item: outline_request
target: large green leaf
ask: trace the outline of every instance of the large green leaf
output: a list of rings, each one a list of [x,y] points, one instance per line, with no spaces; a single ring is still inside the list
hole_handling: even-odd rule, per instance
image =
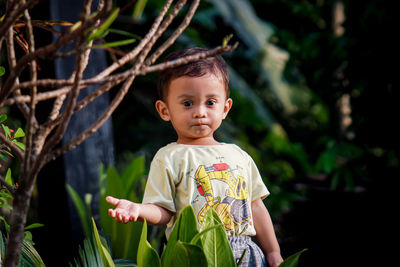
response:
[[[279,266],[280,267],[295,267],[297,266],[300,255],[308,249],[304,249],[286,258]]]
[[[213,209],[209,209],[204,219],[201,230],[205,233],[201,235],[201,240],[203,245],[203,249],[208,262],[208,266],[236,266],[235,260],[225,231],[221,221],[218,215]],[[209,228],[214,228],[211,230],[206,230]]]
[[[150,266],[154,267],[161,266],[160,258],[154,248],[152,248],[150,244],[147,240],[147,224],[144,220],[138,251],[137,259],[137,263],[139,267],[146,267]]]
[[[121,176],[121,179],[124,186],[125,190],[126,193],[125,198],[135,202],[139,202],[140,200],[136,194],[136,186],[145,172],[145,160],[144,156],[142,156],[134,159],[129,165],[123,172]]]
[[[188,243],[198,234],[197,225],[197,221],[192,207],[189,205],[184,208],[178,217],[170,236],[166,247],[162,255],[162,266],[172,266],[172,260],[174,256],[174,250],[176,242],[180,241]]]
[[[188,267],[195,267],[197,266],[202,267],[207,266],[207,260],[202,249],[199,246],[182,242],[178,240],[175,245],[173,252],[174,257],[172,258],[171,262],[171,266]]]
[[[67,184],[66,187],[69,194],[77,210],[83,229],[85,233],[86,237],[91,237],[92,233],[91,229],[91,225],[90,216],[87,208],[83,201],[78,194],[71,186]]]
[[[115,265],[108,250],[106,248],[101,241],[94,219],[92,217],[93,233],[97,247],[98,251],[99,250],[103,263],[105,267],[114,267]]]
[[[108,209],[113,207],[105,200],[106,196],[114,196],[114,197],[127,199],[138,202],[138,199],[133,191],[136,183],[144,174],[144,158],[136,158],[123,173],[120,177],[119,172],[112,166],[108,167],[106,175],[101,167],[100,172],[100,222],[105,234],[111,237],[111,245],[114,258],[121,258],[125,259],[136,260],[137,256],[137,251],[140,238],[140,234],[142,230],[142,223],[131,222],[126,224],[118,223],[108,215]]]

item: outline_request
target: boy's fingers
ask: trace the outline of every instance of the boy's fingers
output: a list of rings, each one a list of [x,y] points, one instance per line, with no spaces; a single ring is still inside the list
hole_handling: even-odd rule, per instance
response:
[[[113,209],[109,209],[108,212],[110,216],[114,218],[115,216],[115,211]]]
[[[107,198],[106,196],[106,201],[111,204],[115,206],[118,205],[119,201],[119,199],[109,196]]]

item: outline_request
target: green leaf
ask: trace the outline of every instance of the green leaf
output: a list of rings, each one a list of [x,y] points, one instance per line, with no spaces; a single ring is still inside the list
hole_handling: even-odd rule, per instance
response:
[[[28,230],[39,228],[44,226],[44,224],[36,223],[34,223],[30,225],[25,227],[25,228],[23,229]]]
[[[142,158],[136,158],[123,173],[120,178],[120,176],[115,168],[111,166],[108,168],[106,173],[104,173],[104,167],[100,165],[100,179],[99,183],[100,191],[100,220],[102,228],[105,234],[111,237],[111,244],[113,256],[115,258],[122,258],[136,261],[138,248],[143,224],[138,222],[131,222],[126,224],[118,223],[108,215],[108,209],[112,207],[105,199],[107,195],[114,196],[118,198],[122,198],[131,200],[135,202],[139,201],[135,193],[135,186],[143,175],[145,170],[144,157]]]
[[[304,252],[308,250],[306,249],[304,249],[296,253],[291,255],[284,260],[279,266],[280,267],[295,267],[297,266],[300,255]]]
[[[5,73],[5,68],[1,66],[0,67],[0,76],[4,75]]]
[[[145,160],[144,156],[142,156],[134,159],[129,165],[123,172],[121,176],[121,180],[125,189],[126,189],[126,193],[124,198],[129,199],[130,199],[135,202],[137,202],[141,201],[136,194],[136,188],[137,184],[140,180],[140,178],[144,175],[145,171]]]
[[[92,48],[95,49],[103,48],[114,47],[126,45],[136,42],[136,39],[127,39],[125,40],[117,41],[105,43],[106,44],[97,45],[93,45]]]
[[[11,138],[11,133],[8,127],[9,126],[7,126],[3,124],[1,124],[2,127],[7,138]]]
[[[85,233],[85,236],[90,237],[91,237],[92,233],[91,228],[91,224],[88,210],[87,210],[86,206],[83,201],[77,193],[70,185],[66,184],[66,187],[69,194],[77,210],[83,229]]]
[[[29,241],[25,239],[24,238],[21,251],[22,257],[25,263],[29,262],[33,265],[28,265],[29,266],[41,267],[45,267],[45,265],[43,261],[38,253],[33,246],[33,244]],[[26,265],[22,265],[22,266],[26,266]]]
[[[138,40],[140,40],[143,38],[138,35],[130,32],[117,29],[115,29],[111,28],[107,30],[111,33],[112,33],[121,35],[134,38]]]
[[[16,141],[17,140],[12,140],[12,142],[16,144],[20,149],[25,151],[25,147],[26,148],[24,143]]]
[[[88,40],[88,42],[93,40],[100,39],[103,34],[111,25],[117,17],[119,13],[119,8],[117,8],[113,10],[110,15],[107,19],[101,26],[96,29],[95,29],[93,33],[89,35]]]
[[[92,217],[92,219],[93,233],[97,247],[99,251],[105,267],[114,267],[115,265],[113,261],[109,252],[102,243],[94,220]]]
[[[162,255],[162,266],[172,266],[171,262],[174,257],[175,256],[173,252],[176,242],[180,241],[188,243],[198,234],[197,225],[197,221],[192,207],[188,204],[182,211],[178,217],[170,236],[165,250]]]
[[[13,184],[11,173],[11,169],[9,168],[8,167],[7,172],[5,178],[5,180],[8,184],[12,186]]]
[[[10,156],[10,157],[14,157],[9,151],[2,149],[1,152],[2,152]],[[4,159],[7,161],[7,158]]]
[[[147,3],[147,0],[138,0],[135,5],[133,13],[133,18],[135,19],[139,19],[141,17],[145,7]]]
[[[5,114],[1,114],[0,117],[0,123],[4,122],[7,118],[7,115]]]
[[[18,128],[13,137],[16,138],[24,137],[25,135],[24,131],[20,128]]]
[[[150,244],[147,240],[147,224],[146,219],[143,224],[143,226],[138,250],[137,263],[139,267],[144,267],[153,266],[151,267],[161,266],[160,258],[154,248],[152,248]]]
[[[226,235],[225,230],[219,217],[213,209],[209,209],[207,212],[202,225],[202,232],[205,232],[201,237],[204,252],[208,262],[208,266],[236,266],[236,265],[232,250]],[[206,229],[214,226],[219,225],[219,227],[209,231]]]
[[[0,220],[2,220],[4,224],[4,227],[7,233],[10,231],[10,225],[8,224],[3,216],[0,216]]]
[[[199,246],[182,242],[178,240],[175,245],[173,252],[174,257],[173,257],[171,262],[171,266],[188,267],[193,267],[198,266],[200,267],[207,266],[207,260],[202,249]]]
[[[0,154],[0,159],[6,162],[8,161],[7,157],[5,157],[5,156]]]

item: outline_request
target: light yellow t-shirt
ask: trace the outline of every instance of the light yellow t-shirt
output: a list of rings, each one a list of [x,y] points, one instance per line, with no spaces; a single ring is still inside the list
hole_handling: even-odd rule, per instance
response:
[[[216,211],[224,225],[228,235],[245,235],[252,236],[256,235],[251,212],[251,202],[259,198],[265,198],[269,193],[252,158],[235,144],[225,144],[206,146],[188,145],[172,143],[158,150],[152,161],[142,203],[154,203],[175,213],[167,225],[166,234],[168,239],[179,213],[189,204],[193,207],[200,228],[201,223],[208,209],[212,208]]]

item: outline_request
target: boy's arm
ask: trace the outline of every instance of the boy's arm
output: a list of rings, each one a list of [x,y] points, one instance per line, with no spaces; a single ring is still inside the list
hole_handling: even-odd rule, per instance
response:
[[[265,206],[261,199],[255,199],[251,204],[252,211],[254,224],[256,231],[256,237],[259,244],[262,250],[266,256],[269,266],[273,267],[277,267],[283,261],[282,257],[280,253],[280,249],[274,230],[271,218],[268,211]]]
[[[166,224],[171,220],[172,213],[164,208],[154,204],[142,204],[136,203],[123,199],[119,199],[109,196],[106,199],[106,201],[115,206],[115,209],[109,209],[108,214],[117,221],[120,222],[126,223],[130,221],[136,221],[138,220],[143,221],[145,218],[148,224],[155,224],[162,225]]]

